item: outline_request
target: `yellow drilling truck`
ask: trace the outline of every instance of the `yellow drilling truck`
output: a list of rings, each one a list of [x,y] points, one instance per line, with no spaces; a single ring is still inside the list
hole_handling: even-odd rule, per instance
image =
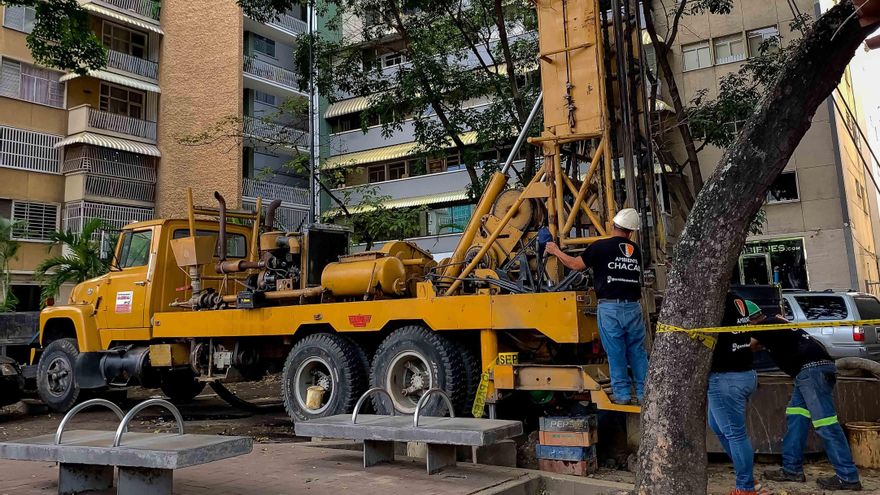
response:
[[[574,252],[605,235],[611,217],[625,203],[639,208],[649,226],[640,241],[646,249],[661,235],[653,218],[653,163],[642,159],[650,146],[648,119],[643,119],[643,75],[636,69],[642,52],[637,9],[629,1],[610,13],[593,0],[539,0],[540,64],[543,89],[543,132],[529,142],[542,150],[543,163],[535,177],[520,187],[510,187],[507,176],[513,157],[526,138],[527,124],[503,169],[492,177],[451,258],[439,262],[410,241],[387,242],[377,251],[349,254],[349,231],[333,225],[311,224],[294,233],[274,229],[275,200],[264,211],[260,201],[254,212],[228,208],[218,193],[216,205],[194,205],[190,191],[187,217],[134,223],[121,230],[110,273],[77,285],[67,304],[44,309],[40,321],[41,354],[36,368],[39,395],[55,411],[72,408],[81,390],[133,385],[160,387],[172,400],[190,400],[208,383],[223,392],[222,383],[258,379],[270,371],[282,369],[282,399],[293,420],[348,413],[369,385],[388,389],[392,400],[374,399],[378,412],[413,412],[421,395],[435,386],[447,391],[459,413],[469,412],[476,396],[487,403],[490,417],[499,401],[520,390],[594,402],[601,408],[635,412],[638,408],[612,404],[602,387],[608,378],[596,325],[596,302],[588,274],[566,272],[554,257],[544,257],[539,231],[544,229],[566,250]],[[539,97],[529,117],[530,124],[542,106]],[[646,312],[654,301],[646,291]],[[427,409],[442,409],[438,400]]]

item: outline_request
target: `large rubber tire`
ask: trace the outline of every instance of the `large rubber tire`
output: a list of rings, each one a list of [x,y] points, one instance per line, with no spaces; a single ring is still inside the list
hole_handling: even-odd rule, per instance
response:
[[[464,363],[457,344],[434,331],[419,325],[410,325],[396,330],[385,339],[376,351],[371,372],[371,385],[387,389],[394,399],[394,407],[400,412],[412,414],[420,397],[430,388],[440,388],[448,394],[456,410],[461,411],[467,401],[468,383]],[[428,400],[421,413],[427,416],[437,416],[446,414],[445,402],[438,395]],[[386,397],[376,395],[372,397],[375,410],[379,414],[391,414],[391,405]]]
[[[282,397],[285,409],[292,420],[307,420],[315,418],[350,413],[360,396],[365,392],[368,384],[369,362],[365,352],[359,345],[346,337],[333,333],[322,333],[308,336],[297,343],[291,350],[286,360],[282,374]],[[325,386],[326,391],[320,409],[314,410],[306,408],[307,386],[319,384]]]
[[[172,370],[164,374],[161,378],[161,382],[160,387],[163,393],[172,403],[179,404],[189,403],[204,390],[206,383],[197,381],[193,372],[188,369],[181,369],[179,370]]]
[[[464,342],[457,342],[459,354],[462,358],[465,380],[465,388],[463,396],[464,401],[457,406],[457,415],[470,417],[476,393],[482,375],[481,363],[476,354],[468,344]]]
[[[71,409],[76,403],[80,394],[80,389],[77,385],[74,374],[74,366],[79,352],[76,339],[72,338],[62,338],[49,343],[44,350],[37,365],[37,388],[39,397],[50,409],[56,412],[65,412]]]

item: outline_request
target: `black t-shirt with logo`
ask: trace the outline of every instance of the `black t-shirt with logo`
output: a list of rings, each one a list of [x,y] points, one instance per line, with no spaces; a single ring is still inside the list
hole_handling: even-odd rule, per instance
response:
[[[792,377],[796,376],[806,364],[822,361],[831,361],[832,359],[822,345],[802,329],[760,331],[754,332],[750,335],[760,342],[766,349],[777,366],[784,372]],[[789,323],[785,319],[778,317],[767,317],[760,324],[776,324]]]
[[[711,368],[711,372],[737,372],[748,371],[753,368],[753,355],[750,344],[752,338],[748,332],[729,332],[717,334],[717,341],[713,353],[713,358]],[[725,301],[725,312],[720,326],[734,326],[748,323],[748,318],[744,300],[728,292]]]
[[[619,299],[631,301],[638,301],[641,296],[641,253],[637,245],[625,237],[613,237],[597,241],[587,247],[581,256],[585,264],[593,269],[596,293],[599,299]]]

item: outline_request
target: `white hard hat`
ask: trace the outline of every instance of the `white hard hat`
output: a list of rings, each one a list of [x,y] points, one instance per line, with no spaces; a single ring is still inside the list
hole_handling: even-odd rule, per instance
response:
[[[614,216],[613,221],[614,224],[624,229],[632,231],[639,230],[641,225],[641,221],[638,212],[632,208],[626,208],[621,210]]]

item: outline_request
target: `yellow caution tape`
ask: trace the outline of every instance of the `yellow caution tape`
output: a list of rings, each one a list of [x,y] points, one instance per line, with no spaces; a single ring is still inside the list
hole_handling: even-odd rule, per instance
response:
[[[812,322],[793,322],[777,324],[757,325],[742,325],[728,326],[708,327],[693,329],[686,329],[663,323],[657,323],[657,333],[682,332],[691,333],[695,332],[700,333],[714,333],[747,332],[799,329],[831,327],[852,326],[876,326],[880,325],[880,319],[870,319],[868,320],[832,321]]]
[[[485,402],[488,392],[489,383],[491,367],[486,371],[481,374],[481,379],[477,389],[471,412],[474,418],[479,418],[483,417],[485,409]]]

